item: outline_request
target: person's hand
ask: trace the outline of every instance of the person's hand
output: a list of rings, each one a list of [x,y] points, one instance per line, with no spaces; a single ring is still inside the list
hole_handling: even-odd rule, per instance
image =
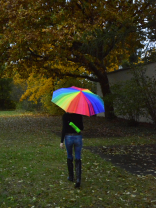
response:
[[[63,143],[60,143],[60,148],[63,149],[64,147]]]

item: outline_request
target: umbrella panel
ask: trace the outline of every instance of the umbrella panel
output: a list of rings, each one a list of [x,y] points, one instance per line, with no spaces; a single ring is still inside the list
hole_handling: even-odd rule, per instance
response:
[[[87,97],[86,98],[82,92],[80,92],[71,102],[67,110],[67,112],[80,114],[90,116],[90,115],[94,115],[94,110],[92,106],[90,101],[89,101]]]

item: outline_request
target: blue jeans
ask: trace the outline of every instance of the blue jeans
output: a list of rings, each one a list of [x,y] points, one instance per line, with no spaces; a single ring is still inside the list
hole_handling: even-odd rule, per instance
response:
[[[73,160],[73,148],[74,146],[75,155],[75,159],[81,159],[81,152],[83,143],[82,142],[82,135],[66,135],[65,138],[65,144],[67,152],[67,158]]]

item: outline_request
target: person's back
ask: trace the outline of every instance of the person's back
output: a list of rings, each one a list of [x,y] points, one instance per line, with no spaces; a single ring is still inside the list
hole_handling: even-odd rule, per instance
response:
[[[64,137],[65,137],[66,134],[72,133],[76,133],[76,131],[72,128],[73,127],[68,124],[71,122],[73,122],[82,132],[83,128],[83,119],[82,115],[70,113],[65,113],[62,118],[63,122],[62,135],[62,137],[61,142],[62,142]]]
[[[82,136],[81,132],[79,133],[77,133],[75,129],[71,126],[69,125],[71,121],[74,125],[76,125],[82,132],[83,128],[83,119],[82,115],[70,113],[65,113],[62,118],[63,123],[61,141],[60,146],[62,149],[64,140],[65,138],[65,144],[67,152],[67,162],[69,175],[68,180],[72,181],[74,180],[73,163],[73,159],[72,150],[74,146],[75,154],[75,158],[76,176],[76,183],[75,188],[79,188],[80,187],[81,179],[81,158],[82,140]]]

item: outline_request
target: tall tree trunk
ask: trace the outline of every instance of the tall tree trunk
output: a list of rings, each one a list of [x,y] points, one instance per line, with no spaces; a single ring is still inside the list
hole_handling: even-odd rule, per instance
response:
[[[105,97],[105,96],[110,94],[111,93],[110,88],[108,77],[106,72],[104,73],[100,73],[100,76],[98,76],[100,87],[101,85],[101,89],[104,99]],[[113,103],[112,104],[105,102],[105,118],[110,120],[111,119],[115,118]]]
[[[106,68],[102,63],[103,67],[101,70],[98,70],[94,64],[90,62],[91,63],[88,63],[89,68],[93,71],[96,76],[97,76],[99,84],[100,84],[102,93],[103,94],[103,98],[105,98],[105,96],[110,94],[111,93],[110,88],[108,77],[106,72],[107,70]],[[115,118],[114,110],[113,106],[113,102],[112,104],[106,102],[104,103],[105,107],[105,118],[109,120]]]

